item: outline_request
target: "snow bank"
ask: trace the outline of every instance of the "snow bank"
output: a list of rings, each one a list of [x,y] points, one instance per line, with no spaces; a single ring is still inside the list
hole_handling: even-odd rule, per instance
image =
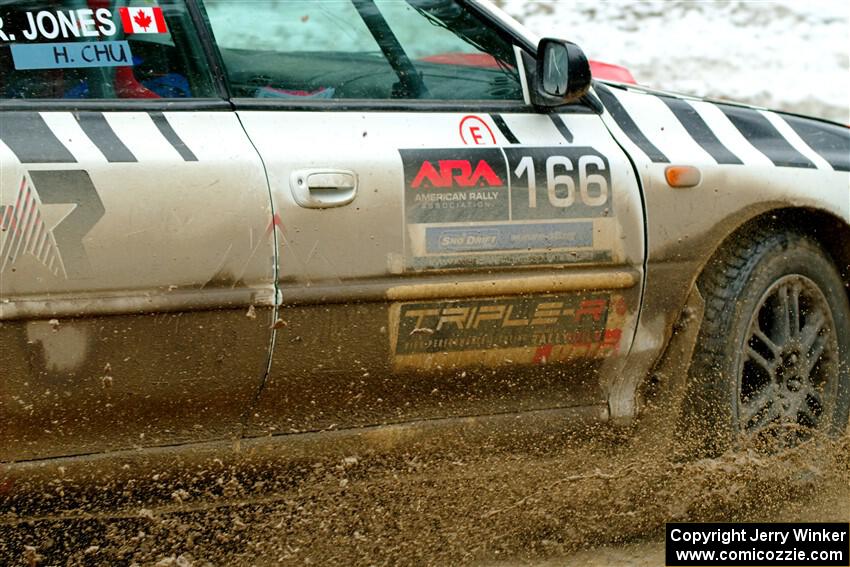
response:
[[[580,45],[590,58],[627,66],[640,84],[691,94],[736,100],[753,104],[825,117],[850,124],[850,3],[837,0],[801,1],[797,0],[731,1],[645,0],[594,0],[548,1],[502,0],[498,4],[536,33],[568,39]]]

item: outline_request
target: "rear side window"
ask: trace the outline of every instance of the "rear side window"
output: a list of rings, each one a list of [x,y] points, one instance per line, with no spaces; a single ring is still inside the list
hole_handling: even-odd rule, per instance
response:
[[[14,1],[0,0],[0,99],[164,99],[207,98],[215,96],[212,80],[184,0],[136,1],[85,0],[37,1],[32,0]]]
[[[295,99],[411,99],[434,100],[522,100],[522,90],[512,45],[470,10],[453,0],[205,0],[203,4],[224,63],[233,95],[237,97]]]

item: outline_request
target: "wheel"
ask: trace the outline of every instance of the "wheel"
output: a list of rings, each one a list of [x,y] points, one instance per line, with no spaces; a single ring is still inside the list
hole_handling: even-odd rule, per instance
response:
[[[734,447],[755,446],[772,449],[796,444],[818,433],[837,434],[844,432],[850,408],[850,309],[847,292],[835,266],[814,240],[797,233],[760,230],[746,233],[711,262],[697,283],[707,305],[690,371],[686,415],[691,423],[687,433],[697,436],[698,446],[715,454]]]

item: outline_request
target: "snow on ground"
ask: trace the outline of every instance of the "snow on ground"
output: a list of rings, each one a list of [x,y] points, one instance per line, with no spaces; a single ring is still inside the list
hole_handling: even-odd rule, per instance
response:
[[[626,66],[641,84],[691,94],[736,100],[753,104],[825,117],[850,124],[850,3],[839,0],[761,0],[757,1],[725,0],[562,0],[554,1],[502,0],[497,3],[537,34],[568,39],[580,45],[590,58]]]

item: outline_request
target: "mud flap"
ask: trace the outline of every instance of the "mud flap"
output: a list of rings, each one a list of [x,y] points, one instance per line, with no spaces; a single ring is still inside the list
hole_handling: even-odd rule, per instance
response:
[[[647,439],[651,439],[653,443],[663,442],[669,447],[674,442],[678,443],[683,440],[678,439],[682,424],[685,419],[685,400],[687,389],[689,370],[704,315],[705,301],[697,287],[693,286],[685,304],[673,329],[673,333],[663,354],[642,386],[636,394],[638,398],[639,416],[636,426],[644,430]]]

